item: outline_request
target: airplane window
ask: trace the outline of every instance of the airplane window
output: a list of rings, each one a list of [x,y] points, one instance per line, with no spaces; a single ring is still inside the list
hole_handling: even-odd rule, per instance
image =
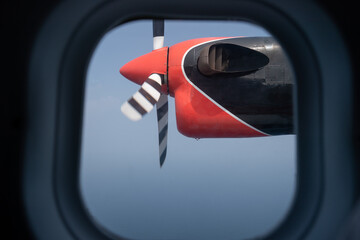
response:
[[[276,40],[263,28],[246,22],[230,21],[199,21],[165,20],[164,48],[162,42],[154,39],[161,39],[162,33],[157,34],[152,20],[136,20],[122,25],[110,31],[102,38],[94,52],[88,67],[84,111],[80,179],[80,187],[83,200],[88,212],[97,223],[114,234],[131,239],[249,239],[266,235],[280,224],[290,209],[296,189],[296,136],[294,132],[292,97],[294,80],[285,54]],[[162,112],[162,98],[168,94],[168,112]],[[166,126],[160,119],[168,114],[167,133],[158,128]]]

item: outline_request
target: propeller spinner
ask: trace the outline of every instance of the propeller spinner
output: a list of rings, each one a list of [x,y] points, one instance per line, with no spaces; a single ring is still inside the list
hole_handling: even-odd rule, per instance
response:
[[[126,102],[121,106],[121,111],[130,119],[134,121],[140,120],[144,115],[152,110],[156,103],[157,113],[159,144],[159,154],[160,166],[162,166],[166,158],[167,146],[168,118],[168,99],[167,92],[163,92],[162,89],[167,89],[166,83],[167,59],[167,48],[163,48],[164,42],[164,22],[163,18],[158,20],[153,20],[153,51],[150,53],[142,56],[126,64],[120,69],[120,73],[125,77],[141,86],[141,88]]]

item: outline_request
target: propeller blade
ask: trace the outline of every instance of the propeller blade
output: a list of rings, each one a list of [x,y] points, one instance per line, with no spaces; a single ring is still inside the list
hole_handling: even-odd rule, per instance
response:
[[[158,128],[159,144],[159,148],[160,168],[163,165],[166,157],[167,147],[167,142],[168,122],[168,96],[164,94],[161,94],[160,98],[156,105],[157,105],[157,114]]]
[[[156,19],[154,20],[153,21],[153,50],[155,50],[163,47],[164,43],[164,19]]]
[[[121,110],[124,114],[126,116],[133,121],[137,121],[141,119],[144,115],[152,110],[154,105],[159,101],[162,81],[160,74],[151,74],[148,78],[142,85],[140,89],[126,102],[121,106]]]
[[[166,157],[167,147],[167,143],[168,121],[168,96],[165,94],[161,94],[160,98],[157,104],[157,116],[158,124],[159,146],[159,152],[160,164],[161,168],[164,163]],[[157,19],[153,21],[153,49],[155,50],[163,47],[164,43],[164,19]]]

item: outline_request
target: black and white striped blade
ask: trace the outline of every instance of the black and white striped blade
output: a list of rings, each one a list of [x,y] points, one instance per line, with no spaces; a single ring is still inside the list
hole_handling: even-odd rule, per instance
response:
[[[160,98],[157,104],[157,117],[158,125],[159,147],[159,152],[160,164],[161,168],[164,163],[166,157],[167,149],[167,144],[168,122],[168,96],[164,94],[161,94]],[[153,22],[153,50],[154,50],[164,47],[164,19],[154,19]]]
[[[156,19],[154,20],[153,21],[153,50],[155,50],[163,47],[164,43],[164,19]]]
[[[162,80],[160,74],[151,74],[148,78],[142,85],[140,89],[126,102],[121,106],[121,110],[125,116],[134,121],[141,120],[144,115],[152,110],[154,105],[159,101],[161,93],[161,88]]]
[[[164,94],[161,94],[160,98],[156,105],[157,105],[157,116],[158,126],[159,144],[159,148],[160,168],[163,165],[166,157],[167,147],[167,143],[168,123],[168,96]]]

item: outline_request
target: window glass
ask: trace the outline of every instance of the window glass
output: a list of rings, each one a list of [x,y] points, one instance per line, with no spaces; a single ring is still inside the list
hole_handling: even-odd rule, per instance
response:
[[[295,134],[249,138],[192,138],[184,136],[177,130],[174,97],[169,97],[168,143],[166,161],[160,169],[159,163],[157,118],[155,109],[136,122],[131,121],[123,115],[120,109],[121,105],[138,90],[140,86],[128,80],[119,73],[119,69],[129,61],[152,51],[152,20],[140,20],[121,25],[107,33],[99,43],[88,66],[84,111],[80,179],[81,192],[84,203],[90,214],[96,222],[115,234],[132,239],[247,239],[262,236],[275,228],[285,216],[291,206],[296,188],[296,138]],[[220,21],[197,21],[165,20],[165,46],[170,46],[186,40],[207,37],[233,37],[238,36],[255,37],[272,37],[261,27],[244,22]],[[275,77],[285,73],[273,66],[269,73],[257,73]],[[223,84],[230,84],[226,79]]]

